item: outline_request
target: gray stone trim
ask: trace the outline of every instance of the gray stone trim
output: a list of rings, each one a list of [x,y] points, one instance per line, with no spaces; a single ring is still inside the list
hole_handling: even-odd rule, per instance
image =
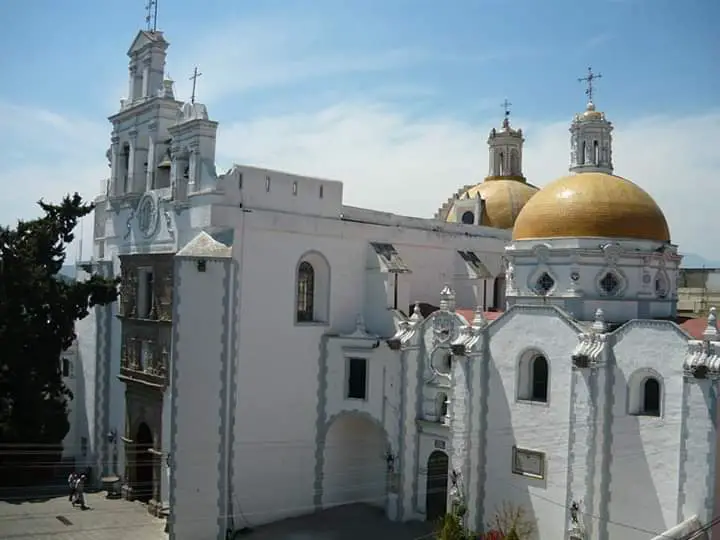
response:
[[[223,301],[223,322],[220,338],[222,343],[220,376],[221,380],[221,388],[218,413],[220,417],[219,428],[219,458],[217,463],[218,471],[218,489],[217,540],[224,540],[226,536],[226,531],[232,527],[230,522],[232,518],[228,514],[229,504],[229,484],[231,480],[228,475],[229,459],[228,439],[231,428],[228,424],[229,420],[229,396],[232,383],[228,384],[228,377],[230,366],[229,335],[230,331],[229,327],[232,304],[231,294],[233,281],[233,269],[226,260],[216,264],[223,264],[226,274],[224,282]]]
[[[608,527],[610,516],[612,469],[613,457],[612,453],[613,437],[613,425],[612,421],[615,402],[615,373],[616,365],[613,351],[616,343],[613,339],[608,345],[606,369],[602,371],[605,375],[603,392],[604,396],[604,405],[602,413],[602,426],[603,430],[601,456],[602,454],[602,470],[604,474],[600,477],[599,488],[600,495],[598,529],[597,539],[602,540],[609,540],[609,534]]]
[[[421,361],[425,361],[427,352],[425,344],[425,340],[421,338],[419,345],[416,350],[416,359],[415,372],[416,378],[415,384],[416,391],[415,418],[423,418],[423,408],[424,388],[423,371],[424,365],[421,365]],[[419,509],[418,492],[419,489],[418,480],[420,465],[420,447],[418,434],[416,431],[415,436],[416,442],[414,446],[414,454],[413,481],[412,506],[417,510]],[[405,426],[409,425],[408,421]]]
[[[179,357],[178,352],[179,324],[180,320],[179,316],[180,294],[181,283],[180,272],[181,261],[175,258],[173,273],[174,278],[172,315],[173,327],[172,333],[171,356],[170,382],[169,386],[171,394],[170,459],[169,502],[170,509],[168,518],[169,532],[169,540],[176,540],[176,534],[174,529],[175,519],[175,494],[177,487],[176,478],[177,422],[178,392],[176,383],[178,376],[178,363]]]
[[[113,334],[112,330],[114,319],[113,315],[115,303],[103,306],[104,318],[104,340],[103,344],[105,360],[102,371],[103,383],[102,387],[105,398],[103,402],[103,420],[101,424],[101,431],[100,436],[106,451],[108,461],[112,461],[112,457],[113,451],[110,447],[105,434],[110,432],[112,391],[112,356]],[[120,444],[119,438],[120,434],[118,433],[114,442],[115,446]]]
[[[404,501],[405,497],[404,480],[401,475],[404,469],[405,449],[405,431],[407,423],[406,418],[406,409],[407,389],[405,377],[407,366],[407,353],[402,350],[399,354],[400,358],[401,380],[402,384],[401,388],[400,413],[398,416],[398,447],[397,454],[400,458],[400,463],[398,469],[400,476],[398,483],[398,503],[397,514],[398,520],[402,521],[404,516]]]
[[[590,409],[588,418],[589,428],[587,434],[586,443],[588,450],[588,454],[585,459],[585,480],[586,492],[584,495],[586,514],[592,514],[595,505],[596,479],[596,460],[598,452],[597,436],[599,428],[605,431],[606,425],[605,419],[599,414],[598,407],[598,401],[604,398],[602,390],[605,390],[599,388],[598,380],[599,376],[598,371],[593,370],[589,370],[587,374],[589,378],[588,387],[590,395],[589,400]],[[587,520],[588,534],[592,535],[592,530],[595,524],[594,520]],[[598,424],[602,421],[602,425]]]
[[[632,319],[608,334],[614,335],[618,340],[622,338],[625,333],[636,327],[643,328],[660,328],[665,327],[673,329],[680,337],[687,339],[695,339],[673,321],[662,320]]]
[[[488,323],[488,336],[491,340],[495,332],[499,331],[506,321],[510,320],[510,316],[516,312],[542,313],[555,314],[562,320],[572,329],[579,332],[583,332],[586,330],[580,325],[566,312],[557,306],[553,305],[534,305],[514,304],[496,319]]]
[[[681,425],[679,455],[678,493],[677,506],[676,522],[680,523],[684,520],[683,515],[683,510],[686,500],[686,494],[685,486],[687,482],[687,471],[686,467],[688,455],[687,443],[688,435],[688,430],[687,421],[682,421]],[[687,379],[683,379],[681,410],[681,417],[686,420],[689,416],[689,408],[688,403],[689,395],[689,383]]]
[[[322,335],[320,341],[318,363],[317,395],[316,424],[315,453],[315,461],[313,503],[316,511],[322,510],[323,488],[324,451],[325,437],[325,427],[327,423],[327,349],[328,335]],[[296,268],[295,280],[297,275],[297,270]]]
[[[717,435],[715,429],[708,429],[706,437],[707,448],[712,450],[707,453],[707,460],[708,472],[705,476],[706,489],[705,514],[701,519],[704,523],[712,520],[714,516],[714,502],[716,475],[715,459],[716,449],[716,439]],[[709,414],[711,426],[716,426],[717,414],[717,386],[709,381],[704,391]]]
[[[489,408],[488,404],[489,390],[488,360],[490,356],[488,333],[484,330],[483,351],[482,357],[473,358],[471,365],[471,372],[478,368],[480,381],[480,394],[479,399],[480,409],[477,415],[471,411],[471,417],[478,417],[478,429],[469,431],[471,440],[474,432],[478,432],[478,450],[475,454],[481,456],[478,460],[477,483],[477,503],[478,523],[484,531],[485,502],[487,479],[487,431]],[[474,395],[473,384],[470,384],[471,394]],[[474,451],[472,445],[469,450]],[[473,374],[473,381],[476,380]]]
[[[229,507],[232,511],[231,520],[231,525],[234,527],[235,514],[234,509],[234,495],[233,488],[235,476],[235,429],[237,398],[237,357],[239,334],[241,282],[239,265],[233,260],[230,264],[234,285],[233,289],[235,293],[232,298],[233,304],[233,315],[230,320],[231,326],[231,347],[229,356],[230,378],[231,385],[230,390],[229,435],[228,493],[229,503]],[[245,524],[249,527],[249,522]]]

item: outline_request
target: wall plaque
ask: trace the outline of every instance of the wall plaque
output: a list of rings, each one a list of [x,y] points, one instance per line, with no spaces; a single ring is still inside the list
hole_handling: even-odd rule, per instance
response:
[[[538,479],[545,479],[545,454],[541,452],[519,448],[513,445],[512,454],[512,473]]]
[[[445,450],[446,448],[446,442],[443,440],[435,439],[434,442],[434,448],[436,449]]]

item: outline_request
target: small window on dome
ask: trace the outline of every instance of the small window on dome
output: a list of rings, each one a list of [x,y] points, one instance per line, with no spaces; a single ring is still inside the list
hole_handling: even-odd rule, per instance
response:
[[[621,285],[620,281],[616,275],[611,272],[607,272],[600,281],[600,285],[603,292],[608,295],[614,295],[618,293]]]
[[[462,224],[466,224],[470,225],[475,224],[475,217],[473,212],[471,211],[467,211],[462,214],[461,219]]]
[[[539,294],[543,295],[547,295],[551,291],[555,284],[555,280],[546,272],[540,275],[535,284],[535,291]]]

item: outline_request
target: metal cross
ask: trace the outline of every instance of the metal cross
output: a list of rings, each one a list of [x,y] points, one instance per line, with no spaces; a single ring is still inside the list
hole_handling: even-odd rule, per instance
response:
[[[155,32],[157,28],[157,13],[158,11],[157,0],[148,0],[146,6],[146,16],[145,18],[147,26],[147,30]]]
[[[197,78],[201,76],[203,74],[199,72],[198,73],[198,68],[196,66],[194,69],[193,75],[189,79],[193,81],[191,99],[191,103],[195,103],[196,90]]]
[[[509,108],[512,104],[506,98],[503,103],[500,105],[502,106],[504,110],[505,118],[509,118],[510,114],[510,110]]]
[[[587,82],[587,88],[585,92],[588,98],[591,103],[593,100],[593,81],[597,79],[602,78],[602,74],[594,74],[591,67],[588,67],[588,76],[578,79],[578,82]]]

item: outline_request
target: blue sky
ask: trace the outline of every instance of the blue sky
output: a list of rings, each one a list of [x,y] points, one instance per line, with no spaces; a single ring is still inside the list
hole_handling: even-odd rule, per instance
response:
[[[542,185],[567,171],[568,122],[586,103],[579,81],[590,64],[604,76],[597,84],[596,103],[616,125],[615,171],[646,187],[666,211],[675,240],[685,250],[720,259],[720,246],[706,246],[704,231],[715,213],[720,142],[719,69],[720,43],[715,24],[720,18],[720,2],[713,0],[604,0],[586,1],[420,0],[265,0],[261,2],[160,0],[158,25],[171,43],[167,67],[180,99],[189,97],[191,69],[197,64],[202,73],[197,94],[220,124],[217,160],[221,171],[234,161],[345,180],[346,203],[428,217],[461,185],[480,181],[487,171],[486,132],[502,119],[501,103],[506,96],[513,104],[513,121],[526,131],[525,171],[531,182]],[[0,167],[2,185],[18,185],[0,204],[0,223],[31,216],[38,197],[55,198],[72,189],[93,197],[108,169],[104,154],[110,140],[106,117],[115,112],[126,87],[127,49],[138,29],[144,26],[144,1],[33,0],[0,7],[3,20],[11,21],[0,35],[1,50],[16,52],[0,56],[0,142],[7,151]]]

